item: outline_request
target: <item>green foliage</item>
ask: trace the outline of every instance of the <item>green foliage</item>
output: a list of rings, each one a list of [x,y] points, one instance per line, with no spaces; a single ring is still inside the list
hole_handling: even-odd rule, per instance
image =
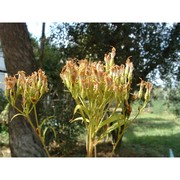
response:
[[[176,67],[179,62],[179,54],[178,56],[180,41],[179,37],[180,35],[180,24],[178,23],[171,25],[164,23],[69,23],[65,23],[59,24],[57,23],[52,26],[51,41],[57,44],[61,53],[61,57],[65,60],[70,57],[71,58],[83,59],[86,58],[90,60],[98,60],[104,58],[104,52],[109,52],[111,46],[116,47],[118,54],[116,55],[115,62],[116,64],[120,64],[124,63],[128,56],[132,56],[134,64],[135,70],[135,78],[139,82],[139,77],[146,78],[150,78],[154,80],[155,75],[158,70],[160,72],[161,78],[165,78],[167,73],[170,72],[177,78],[180,69],[176,68]],[[138,82],[134,82],[134,88],[137,83]]]
[[[0,147],[6,145],[8,145],[9,144],[9,140],[8,127],[6,124],[0,124]]]
[[[1,88],[0,91],[0,134],[1,134],[0,136],[4,137],[4,134],[6,137],[8,129],[7,125],[8,119],[8,114],[9,104],[8,104],[6,99],[4,95],[4,92]]]
[[[8,126],[8,117],[9,107],[9,103],[8,105],[6,101],[6,105],[5,107],[0,113],[0,146],[3,145],[8,145],[9,141]]]
[[[179,83],[174,87],[169,89],[168,95],[167,98],[167,105],[170,111],[171,112],[177,116],[180,117],[180,83]]]

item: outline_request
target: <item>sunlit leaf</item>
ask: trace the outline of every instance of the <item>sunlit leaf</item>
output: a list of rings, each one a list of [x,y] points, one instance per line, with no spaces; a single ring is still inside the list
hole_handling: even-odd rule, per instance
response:
[[[89,119],[81,117],[77,117],[79,118],[76,118],[70,121],[70,122],[81,121],[85,121],[89,123]]]
[[[19,114],[15,114],[11,119],[11,121],[18,116],[23,116],[24,117],[26,116],[21,113],[17,113]]]
[[[106,125],[111,123],[115,121],[120,121],[122,119],[123,120],[124,116],[122,115],[116,114],[112,116],[101,122],[99,126],[99,129]],[[123,122],[124,121],[122,121],[122,122]]]

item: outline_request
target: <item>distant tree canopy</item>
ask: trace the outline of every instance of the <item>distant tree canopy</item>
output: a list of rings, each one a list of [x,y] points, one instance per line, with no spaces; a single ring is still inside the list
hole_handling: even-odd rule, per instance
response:
[[[125,63],[128,56],[132,56],[132,60],[134,64],[135,68],[135,74],[137,81],[141,76],[143,79],[148,78],[153,79],[157,71],[159,71],[161,79],[165,79],[167,74],[173,75],[176,80],[180,79],[179,75],[180,69],[179,65],[180,65],[179,51],[180,43],[180,24],[178,23],[171,24],[163,23],[63,23],[61,24],[55,23],[51,28],[51,34],[50,41],[58,45],[60,53],[60,58],[64,61],[68,58],[73,58],[82,59],[86,58],[92,60],[104,60],[104,54],[110,50],[113,45],[117,50],[117,54],[115,59],[117,64]]]

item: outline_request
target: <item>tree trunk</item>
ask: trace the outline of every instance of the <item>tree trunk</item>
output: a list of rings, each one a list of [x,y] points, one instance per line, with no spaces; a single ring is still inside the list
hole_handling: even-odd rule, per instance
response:
[[[5,62],[6,67],[8,74],[12,75],[16,74],[20,70],[26,71],[27,76],[37,69],[36,63],[27,27],[25,23],[0,23],[0,39],[2,46]],[[31,127],[24,117],[18,116],[11,121],[11,118],[18,112],[13,108],[11,106],[9,116],[9,140],[11,152],[12,157],[47,157],[47,155],[38,136]]]

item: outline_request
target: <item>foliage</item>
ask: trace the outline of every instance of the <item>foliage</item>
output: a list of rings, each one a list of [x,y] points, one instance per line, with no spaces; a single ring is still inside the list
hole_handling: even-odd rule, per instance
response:
[[[180,38],[179,40],[180,32],[180,24],[178,23],[171,24],[161,23],[64,23],[60,24],[56,23],[52,26],[51,41],[57,44],[61,52],[61,56],[64,60],[70,57],[72,58],[83,59],[96,60],[103,59],[104,55],[104,52],[108,52],[111,46],[115,46],[118,52],[120,53],[116,55],[115,62],[117,64],[121,64],[126,62],[124,61],[129,55],[133,57],[134,66],[136,71],[135,72],[135,78],[139,82],[139,77],[143,77],[143,79],[151,78],[155,82],[155,75],[159,70],[161,78],[165,78],[167,73],[171,72],[174,77],[174,79],[179,77],[179,68],[177,68],[179,63],[179,54]],[[133,87],[136,87],[137,82],[135,80]]]
[[[129,123],[129,117],[132,110],[130,102],[131,97],[130,96],[132,80],[133,79],[132,74],[134,68],[132,63],[129,58],[126,61],[126,66],[122,65],[118,66],[119,65],[114,64],[114,58],[117,50],[113,47],[111,53],[105,55],[104,59],[105,61],[105,66],[100,62],[89,62],[86,60],[82,60],[78,61],[72,60],[68,61],[62,70],[60,75],[64,83],[72,95],[75,100],[77,105],[74,110],[74,113],[78,112],[82,115],[71,122],[79,120],[85,124],[87,137],[86,140],[86,144],[87,156],[89,157],[93,156],[93,151],[96,150],[96,145],[105,137],[114,130],[118,129],[118,136],[115,142],[114,142],[112,154],[114,154],[114,151]],[[152,88],[152,84],[148,82],[141,80],[139,94],[134,94],[132,98],[134,100],[144,98],[144,105],[139,107],[139,111],[135,117],[143,110],[150,98],[150,93]],[[113,105],[114,110],[106,117],[108,111]],[[121,109],[121,114],[117,114],[116,112],[118,108]],[[146,91],[143,98],[143,89],[145,85]]]
[[[0,146],[5,144],[7,145],[9,144],[9,140],[8,127],[8,116],[9,108],[9,104],[7,104],[4,109],[0,114]]]
[[[171,112],[177,116],[180,117],[180,83],[179,83],[174,87],[170,88],[168,93],[167,100],[167,104],[170,111]]]
[[[4,97],[4,92],[1,88],[0,91],[0,133],[2,137],[4,133],[4,136],[5,134],[7,138],[7,133],[8,129],[7,125],[8,121],[7,123],[8,118],[8,114],[9,104],[8,105],[5,95]]]

